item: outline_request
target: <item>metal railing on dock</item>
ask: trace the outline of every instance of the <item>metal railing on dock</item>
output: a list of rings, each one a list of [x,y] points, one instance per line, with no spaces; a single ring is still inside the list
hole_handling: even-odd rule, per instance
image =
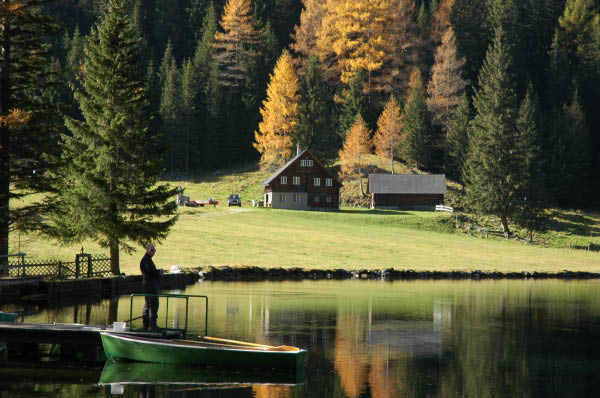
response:
[[[174,330],[182,332],[184,338],[186,338],[188,324],[189,302],[189,298],[201,298],[205,299],[205,336],[208,335],[208,297],[203,295],[166,294],[150,294],[139,293],[130,295],[130,316],[128,321],[130,329],[131,329],[133,321],[140,318],[140,317],[133,318],[133,303],[134,297],[159,297],[157,298],[167,297],[166,304],[165,325],[168,325],[169,303],[170,298],[184,299],[186,303],[185,306],[185,326],[183,329],[171,328],[165,328],[165,330]]]

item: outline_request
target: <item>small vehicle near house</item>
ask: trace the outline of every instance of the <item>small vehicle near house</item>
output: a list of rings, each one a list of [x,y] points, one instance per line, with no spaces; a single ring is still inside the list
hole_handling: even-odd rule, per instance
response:
[[[228,206],[237,206],[241,207],[241,199],[239,194],[230,194],[228,198]]]

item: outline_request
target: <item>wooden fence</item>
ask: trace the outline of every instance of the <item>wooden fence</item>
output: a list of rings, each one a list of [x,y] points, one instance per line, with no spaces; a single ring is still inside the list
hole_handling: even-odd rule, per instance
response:
[[[2,256],[8,259],[8,265],[0,265],[0,276],[16,277],[37,276],[49,277],[61,279],[76,279],[111,275],[110,258],[103,255],[93,255],[83,253],[75,255],[75,261],[47,260],[31,260],[27,259],[25,254]],[[11,259],[17,257],[19,259]]]

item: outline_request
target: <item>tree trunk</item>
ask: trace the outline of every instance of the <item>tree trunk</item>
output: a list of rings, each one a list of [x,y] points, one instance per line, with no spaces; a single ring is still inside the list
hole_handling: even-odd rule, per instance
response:
[[[391,147],[390,152],[391,168],[391,173],[394,174],[394,165],[393,154],[393,150]]]
[[[10,183],[10,131],[7,119],[0,122],[0,255],[7,255],[9,248],[9,225],[10,215],[9,211]],[[0,29],[3,31],[4,41],[0,45],[3,58],[0,64],[0,118],[5,119],[9,113],[11,107],[10,100],[10,66],[11,58],[10,35],[10,24],[5,18],[0,25]],[[8,264],[8,258],[4,259],[0,259],[0,265],[4,264]]]
[[[120,275],[119,258],[119,242],[118,238],[111,238],[109,245],[110,253],[110,255],[111,271],[113,275]]]
[[[503,215],[503,216],[499,217],[501,218],[501,222],[503,227],[503,230],[505,234],[509,234],[510,232],[507,217]]]

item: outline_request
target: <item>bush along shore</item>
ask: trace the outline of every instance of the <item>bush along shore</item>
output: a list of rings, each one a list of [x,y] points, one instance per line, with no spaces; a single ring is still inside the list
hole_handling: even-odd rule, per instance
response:
[[[467,279],[477,280],[488,279],[600,279],[600,273],[570,271],[566,270],[554,273],[550,272],[506,272],[474,270],[470,271],[417,271],[408,269],[398,270],[392,268],[376,270],[355,270],[335,269],[331,270],[292,268],[287,269],[281,268],[239,267],[224,266],[194,269],[202,280],[213,281],[265,281],[272,280],[276,281],[289,280],[296,281],[308,279],[313,280],[344,280],[348,279],[381,280],[391,281],[395,280],[440,279],[458,280]]]

